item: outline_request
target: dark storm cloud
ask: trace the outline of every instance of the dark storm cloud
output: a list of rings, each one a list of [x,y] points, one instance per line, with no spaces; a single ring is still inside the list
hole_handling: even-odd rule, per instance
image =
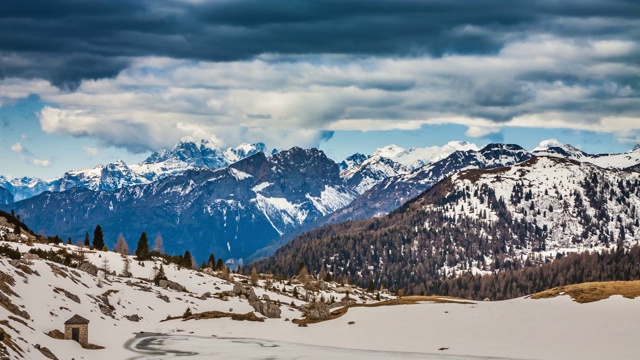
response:
[[[111,77],[126,67],[132,57],[152,56],[215,61],[243,60],[265,53],[292,54],[336,54],[394,56],[461,54],[495,54],[511,38],[539,30],[573,37],[607,35],[627,39],[637,38],[638,26],[624,26],[625,22],[636,20],[640,10],[638,1],[539,1],[515,2],[510,0],[461,2],[457,1],[379,0],[320,0],[312,1],[282,0],[226,0],[207,2],[124,0],[94,1],[64,0],[34,0],[30,1],[4,1],[0,3],[0,77],[46,78],[61,86],[72,87],[82,79]],[[605,19],[591,24],[589,19]]]

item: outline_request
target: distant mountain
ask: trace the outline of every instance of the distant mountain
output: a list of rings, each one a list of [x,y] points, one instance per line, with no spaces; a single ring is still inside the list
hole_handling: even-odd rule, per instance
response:
[[[349,278],[357,284],[373,283],[393,289],[403,289],[419,294],[429,287],[429,282],[448,277],[457,272],[485,273],[502,269],[516,269],[540,264],[572,252],[595,251],[612,247],[629,247],[640,242],[640,172],[633,170],[622,171],[555,157],[534,157],[516,165],[485,170],[464,170],[447,178],[393,212],[383,217],[330,225],[302,234],[278,250],[272,257],[257,263],[260,269],[268,269],[282,275],[295,274],[299,263],[305,263],[310,270],[331,272],[334,278]],[[506,150],[518,152],[514,146],[491,147],[485,155],[497,155]],[[564,275],[570,280],[573,275],[570,268]]]
[[[591,163],[601,167],[615,169],[625,169],[636,165],[640,163],[640,147],[636,146],[631,150],[625,153],[617,154],[602,154],[594,155],[586,153],[570,145],[563,144],[554,139],[544,141],[536,148],[531,153],[537,156],[554,156],[578,161]]]
[[[196,141],[188,137],[182,139],[172,150],[163,150],[153,153],[141,163],[129,166],[120,160],[106,165],[101,164],[92,169],[67,171],[62,177],[48,180],[33,178],[8,179],[0,175],[0,186],[4,187],[12,193],[16,201],[26,199],[47,191],[59,192],[78,187],[94,190],[114,191],[127,186],[146,184],[171,176],[178,175],[190,169],[203,168],[215,169],[226,167],[233,163],[257,153],[266,151],[266,147],[263,143],[249,144],[244,144],[224,150],[217,149],[206,140]]]
[[[341,163],[341,176],[349,186],[353,188],[360,193],[364,192],[388,177],[404,174],[442,159],[456,151],[473,150],[478,150],[477,146],[468,142],[452,141],[443,146],[436,146],[421,148],[416,148],[404,149],[395,145],[389,145],[378,149],[370,156],[366,157],[361,154],[354,154]]]
[[[201,261],[212,251],[218,258],[245,258],[274,239],[295,228],[329,214],[352,201],[357,194],[344,186],[340,178],[338,165],[316,149],[307,150],[293,148],[268,157],[260,152],[222,169],[214,170],[203,168],[188,170],[179,175],[167,177],[152,183],[129,186],[112,191],[94,191],[83,187],[61,192],[48,192],[4,207],[14,209],[35,231],[80,239],[99,223],[104,230],[106,244],[112,248],[120,232],[128,239],[130,244],[135,244],[142,231],[147,231],[152,239],[159,233],[163,236],[166,252],[181,253],[188,249]]]
[[[132,166],[132,171],[150,181],[154,181],[169,176],[180,174],[188,169],[201,168],[205,168],[214,169],[227,167],[231,164],[260,152],[266,152],[266,147],[264,143],[246,144],[242,144],[234,148],[228,148],[224,150],[219,149],[214,146],[207,140],[201,140],[198,142],[189,137],[184,137],[172,150],[163,150],[153,153],[149,157],[139,164]]]

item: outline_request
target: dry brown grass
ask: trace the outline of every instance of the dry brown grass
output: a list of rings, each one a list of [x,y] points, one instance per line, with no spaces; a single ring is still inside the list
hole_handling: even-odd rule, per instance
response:
[[[56,329],[54,329],[45,334],[50,337],[55,339],[64,340],[64,338],[65,334],[62,332]]]
[[[302,324],[304,325],[318,323],[336,319],[342,316],[348,312],[349,308],[362,307],[371,307],[369,308],[386,306],[409,305],[418,304],[424,302],[444,303],[467,304],[476,304],[464,299],[440,296],[408,296],[369,304],[360,304],[354,303],[330,312],[329,318],[322,320],[313,320],[305,318],[291,320],[295,324]]]
[[[184,321],[195,320],[215,319],[222,318],[230,318],[237,321],[247,321],[264,322],[264,319],[259,317],[252,312],[249,312],[244,314],[232,313],[217,311],[205,311],[207,312],[195,313],[188,316],[174,316],[176,317],[169,316],[160,322],[181,319]]]
[[[569,295],[572,299],[578,303],[588,303],[606,299],[614,295],[620,295],[626,298],[633,299],[640,296],[640,281],[614,281],[610,282],[592,282],[558,287],[547,290],[531,295],[531,299],[540,299],[553,298],[562,295]]]

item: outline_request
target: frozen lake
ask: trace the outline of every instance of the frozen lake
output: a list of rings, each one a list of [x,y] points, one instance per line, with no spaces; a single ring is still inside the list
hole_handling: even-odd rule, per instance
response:
[[[330,359],[335,360],[398,359],[455,360],[471,359],[476,360],[509,360],[504,358],[459,356],[443,354],[413,353],[409,352],[356,350],[324,346],[319,346],[266,340],[243,338],[215,337],[204,337],[185,335],[142,334],[127,343],[127,348],[140,354],[129,360],[173,359],[177,358],[204,359],[255,360],[261,359],[294,360]]]

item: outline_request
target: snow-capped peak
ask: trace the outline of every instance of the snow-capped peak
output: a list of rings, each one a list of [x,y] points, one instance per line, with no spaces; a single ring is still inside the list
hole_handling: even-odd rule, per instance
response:
[[[376,149],[377,150],[373,153],[373,157],[384,157],[392,159],[394,158],[401,153],[405,151],[405,149],[397,146],[393,144],[380,148]]]

